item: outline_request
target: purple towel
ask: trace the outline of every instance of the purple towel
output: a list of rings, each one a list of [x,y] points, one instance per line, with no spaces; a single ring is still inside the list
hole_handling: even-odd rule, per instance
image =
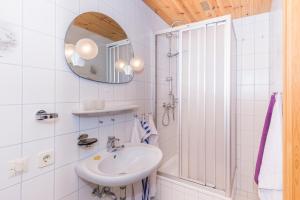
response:
[[[264,125],[261,138],[259,149],[257,158],[255,172],[254,179],[257,184],[258,184],[258,179],[261,167],[264,151],[266,141],[268,133],[271,120],[274,106],[276,99],[275,100],[276,93],[274,93],[271,97],[269,104],[267,113],[265,119]]]

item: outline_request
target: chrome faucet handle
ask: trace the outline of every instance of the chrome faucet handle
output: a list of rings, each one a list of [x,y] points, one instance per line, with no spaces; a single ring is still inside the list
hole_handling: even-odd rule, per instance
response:
[[[120,141],[120,139],[115,137],[116,136],[108,136],[107,145],[106,145],[108,153],[109,152],[113,152],[121,148],[124,148],[124,145],[119,146],[115,145],[117,144],[115,143]]]
[[[108,140],[111,141],[109,140],[113,140],[117,137],[113,136],[108,136]]]
[[[115,137],[116,136],[108,136],[108,142],[111,142],[120,141],[120,139]]]

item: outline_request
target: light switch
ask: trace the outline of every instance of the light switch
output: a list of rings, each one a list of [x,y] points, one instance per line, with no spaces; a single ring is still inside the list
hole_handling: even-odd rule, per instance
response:
[[[8,162],[9,166],[9,174],[12,178],[12,176],[16,176],[25,171],[27,171],[27,165],[28,161],[27,160],[29,159],[25,158],[20,158],[18,159],[12,160]]]
[[[38,155],[38,159],[39,167],[42,168],[53,164],[54,162],[54,151],[52,150],[47,150],[49,151],[40,152]]]

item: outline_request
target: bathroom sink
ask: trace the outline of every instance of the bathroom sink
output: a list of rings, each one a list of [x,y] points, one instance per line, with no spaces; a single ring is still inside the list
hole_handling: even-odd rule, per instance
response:
[[[104,186],[125,186],[136,182],[146,177],[152,173],[159,165],[162,159],[162,153],[160,149],[154,146],[146,144],[125,144],[125,147],[115,152],[107,152],[106,149],[94,155],[87,159],[80,162],[76,167],[76,171],[79,176],[83,179],[92,183]]]

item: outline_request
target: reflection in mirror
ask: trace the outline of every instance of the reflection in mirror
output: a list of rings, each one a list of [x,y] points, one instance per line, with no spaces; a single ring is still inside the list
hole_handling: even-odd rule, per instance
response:
[[[65,39],[65,56],[68,64],[73,72],[84,78],[96,81],[108,83],[125,83],[131,81],[133,78],[133,70],[129,63],[133,60],[133,51],[131,43],[121,26],[111,18],[103,14],[94,12],[87,12],[89,13],[84,13],[75,18],[69,27]]]

